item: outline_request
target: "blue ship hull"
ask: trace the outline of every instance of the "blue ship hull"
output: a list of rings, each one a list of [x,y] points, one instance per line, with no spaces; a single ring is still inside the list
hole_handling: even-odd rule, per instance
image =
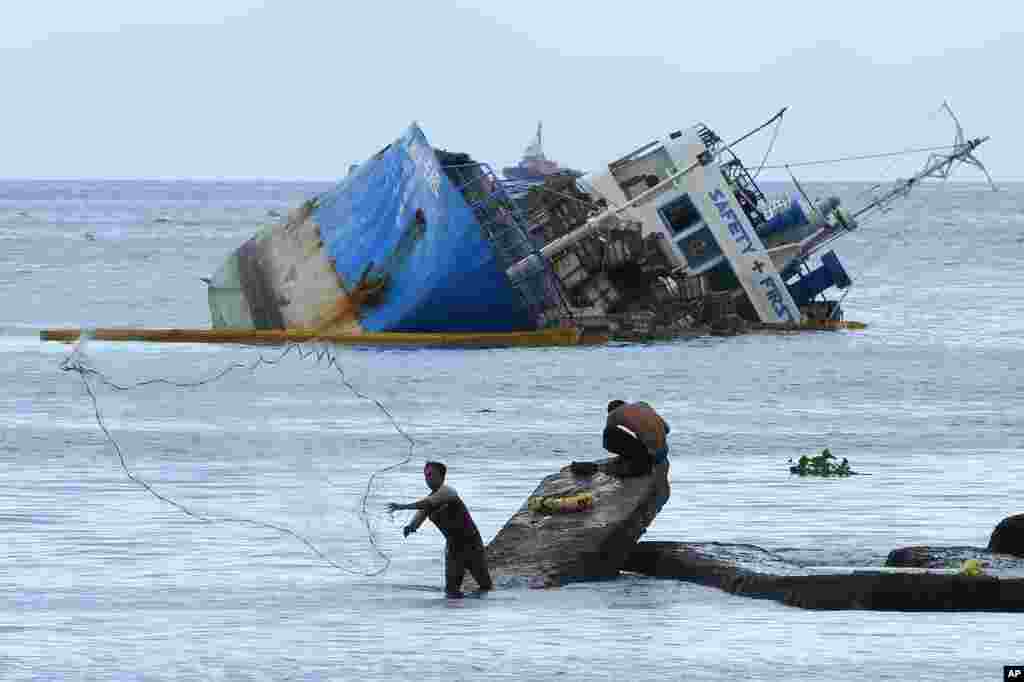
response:
[[[514,238],[512,246],[497,247],[494,224],[485,229],[480,220],[504,213],[486,205],[498,187],[487,169],[476,164],[445,168],[415,123],[403,136],[357,168],[337,186],[308,203],[286,223],[261,232],[237,250],[213,278],[209,291],[213,327],[292,328],[376,332],[498,332],[536,329],[538,319],[521,290],[504,274],[508,263],[529,253],[528,244],[515,222],[501,217]]]

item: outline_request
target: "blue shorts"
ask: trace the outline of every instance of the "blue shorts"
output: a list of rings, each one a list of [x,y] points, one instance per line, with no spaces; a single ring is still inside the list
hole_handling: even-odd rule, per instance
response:
[[[656,500],[656,513],[660,513],[661,509],[668,501],[670,492],[667,487],[664,492],[660,492]],[[654,453],[655,462],[655,466],[668,463],[668,449],[667,447]]]

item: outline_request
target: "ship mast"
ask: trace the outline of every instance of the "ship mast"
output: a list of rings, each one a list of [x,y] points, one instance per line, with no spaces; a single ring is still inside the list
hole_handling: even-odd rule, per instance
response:
[[[954,144],[953,151],[947,154],[932,154],[922,170],[912,177],[902,181],[852,214],[854,219],[868,214],[873,211],[883,209],[895,200],[907,194],[919,182],[927,178],[948,178],[954,165],[958,163],[965,163],[981,169],[991,186],[996,189],[991,177],[983,165],[973,154],[976,148],[990,139],[988,136],[965,141],[958,124],[958,141]]]
[[[950,151],[945,153],[932,153],[921,170],[910,178],[898,181],[895,185],[850,214],[838,208],[832,210],[831,214],[835,219],[833,224],[826,224],[823,229],[805,241],[801,249],[801,256],[806,258],[830,243],[843,234],[856,228],[859,219],[877,212],[883,212],[895,201],[906,196],[922,181],[929,178],[947,179],[956,165],[961,163],[973,166],[982,171],[993,190],[998,190],[986,168],[974,155],[974,151],[982,144],[990,139],[988,136],[967,140],[959,121],[946,101],[941,107],[952,117],[956,131],[956,135]]]

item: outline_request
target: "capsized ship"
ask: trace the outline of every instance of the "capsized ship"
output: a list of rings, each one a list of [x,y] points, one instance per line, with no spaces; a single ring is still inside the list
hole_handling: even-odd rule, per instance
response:
[[[305,202],[282,223],[264,229],[235,250],[210,280],[209,299],[213,326],[263,329],[306,328],[334,334],[386,331],[424,331],[477,332],[527,330],[545,324],[544,314],[557,293],[546,288],[550,278],[530,268],[514,282],[505,272],[508,266],[533,251],[514,207],[491,168],[464,155],[433,149],[415,123],[403,135],[355,169],[334,188]]]
[[[463,154],[432,148],[417,124],[353,171],[332,189],[307,201],[280,224],[266,228],[237,248],[211,279],[208,291],[213,327],[310,329],[329,334],[372,332],[482,332],[525,331],[560,325],[611,324],[631,315],[678,329],[733,319],[756,324],[795,325],[811,320],[842,319],[841,305],[826,294],[852,284],[837,255],[825,247],[929,177],[945,177],[958,161],[980,166],[972,151],[988,138],[966,140],[957,122],[957,139],[946,152],[932,155],[922,171],[850,212],[834,197],[812,202],[794,178],[796,196],[769,201],[729,145],[704,124],[674,132],[639,148],[592,174],[556,173],[533,179],[527,191],[515,192],[485,164]]]

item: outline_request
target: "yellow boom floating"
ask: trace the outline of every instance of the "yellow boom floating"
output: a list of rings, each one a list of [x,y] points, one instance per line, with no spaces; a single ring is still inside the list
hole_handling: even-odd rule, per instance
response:
[[[489,333],[364,333],[356,335],[335,335],[319,333],[311,330],[179,329],[100,328],[86,331],[93,339],[105,341],[175,343],[229,343],[261,345],[280,345],[295,342],[322,342],[358,346],[425,346],[448,347],[522,347],[567,346],[602,343],[607,341],[607,335],[584,333],[574,328],[558,328],[527,332]],[[76,342],[82,334],[81,329],[49,329],[40,331],[40,339],[44,341]]]
[[[318,342],[356,346],[454,347],[533,347],[599,345],[609,341],[609,333],[567,327],[560,327],[536,331],[491,333],[410,333],[386,332],[351,334],[325,334],[314,330],[186,329],[101,328],[86,331],[93,339],[105,341],[171,343],[200,343],[266,345],[282,345],[287,343]],[[867,328],[865,323],[850,321],[810,321],[803,322],[799,327],[787,326],[761,325],[765,329],[778,329],[782,331],[861,330]],[[77,341],[82,333],[82,329],[46,329],[40,331],[40,340],[70,343]]]

